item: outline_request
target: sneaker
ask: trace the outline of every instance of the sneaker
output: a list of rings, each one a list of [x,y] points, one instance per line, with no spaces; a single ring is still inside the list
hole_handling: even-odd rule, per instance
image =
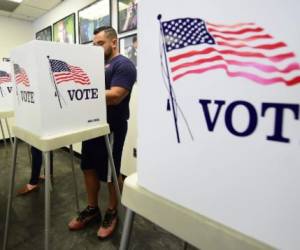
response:
[[[118,219],[117,216],[117,210],[109,209],[108,209],[105,214],[102,224],[97,233],[98,238],[101,239],[105,239],[112,235],[116,227]]]
[[[87,206],[87,208],[80,212],[78,217],[71,220],[68,225],[69,230],[79,230],[84,228],[89,222],[97,220],[101,220],[101,215],[100,211],[98,207],[94,208]]]

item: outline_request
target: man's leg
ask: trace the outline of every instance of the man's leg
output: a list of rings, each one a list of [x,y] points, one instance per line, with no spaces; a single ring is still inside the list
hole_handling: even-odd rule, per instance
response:
[[[99,152],[101,153],[101,150],[99,150],[99,137],[91,140],[83,142],[82,147],[81,164],[81,168],[83,172],[84,176],[85,186],[87,194],[88,206],[81,212],[77,218],[73,218],[68,225],[70,230],[77,230],[82,229],[91,221],[101,219],[101,215],[100,211],[98,207],[98,195],[100,188],[99,175],[96,169],[90,167],[97,167],[101,161],[101,154],[99,156]],[[98,159],[100,156],[100,160]]]
[[[35,147],[31,147],[32,162],[31,169],[31,177],[29,183],[25,185],[25,186],[18,190],[17,189],[17,194],[20,195],[24,195],[29,193],[38,189],[38,184],[40,172],[42,164],[42,152],[36,148]]]
[[[81,212],[77,218],[73,218],[68,225],[69,229],[72,230],[78,230],[82,229],[90,222],[95,219],[101,219],[101,215],[100,211],[98,207],[98,195],[100,188],[100,184],[96,171],[93,169],[89,169],[87,170],[83,170],[84,178],[85,182],[85,186],[87,194],[88,202],[88,206]]]
[[[109,202],[108,209],[116,210],[118,206],[118,200],[117,193],[115,189],[114,182],[108,182],[107,184],[109,195]],[[118,180],[120,191],[122,194],[123,182],[121,174],[118,179]]]
[[[35,147],[31,147],[32,163],[31,178],[29,183],[32,185],[37,185],[38,183],[40,173],[42,164],[42,152],[36,148]]]
[[[91,170],[85,170],[83,171],[84,175],[85,185],[87,193],[88,199],[88,205],[91,207],[98,207],[98,195],[100,188],[100,184],[96,171],[93,169],[89,169]]]

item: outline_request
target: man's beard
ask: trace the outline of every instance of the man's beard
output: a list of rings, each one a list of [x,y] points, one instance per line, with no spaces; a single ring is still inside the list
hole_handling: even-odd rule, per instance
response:
[[[105,61],[107,62],[111,57],[113,53],[113,51],[111,47],[110,48],[109,47],[105,53]]]

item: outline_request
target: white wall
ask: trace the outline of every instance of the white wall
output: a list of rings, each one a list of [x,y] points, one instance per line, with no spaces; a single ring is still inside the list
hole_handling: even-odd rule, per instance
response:
[[[78,11],[96,0],[65,0],[65,1],[49,12],[33,22],[33,29],[34,33],[42,29],[75,12],[76,16],[76,42],[79,43],[78,34]],[[131,118],[129,121],[129,128],[127,138],[125,143],[123,156],[122,163],[122,173],[128,175],[136,171],[136,158],[133,157],[133,148],[136,147],[137,130],[136,117],[136,108],[137,100],[136,93],[133,93],[131,100]],[[117,31],[117,0],[111,0],[112,16],[112,25]],[[81,144],[79,143],[74,145],[74,150],[79,153],[81,152]],[[131,32],[123,33],[118,37],[124,37],[136,33],[136,31]]]
[[[3,57],[9,57],[10,51],[15,47],[20,45],[33,39],[33,27],[31,22],[19,20],[12,18],[0,16],[0,29],[1,33],[0,46],[0,59],[1,61]],[[5,137],[8,138],[8,135],[6,131],[6,127],[3,119],[2,121],[2,125],[3,123],[5,133]],[[9,118],[9,121],[10,127],[13,122],[13,120]],[[2,133],[0,133],[0,141],[2,138]]]
[[[1,33],[0,46],[0,59],[2,60],[3,57],[9,57],[10,50],[17,46],[33,39],[33,27],[31,22],[23,21],[11,18],[5,17],[0,16],[0,29]]]

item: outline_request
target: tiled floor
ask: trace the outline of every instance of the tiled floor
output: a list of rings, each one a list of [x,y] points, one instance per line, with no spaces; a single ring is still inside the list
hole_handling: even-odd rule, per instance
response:
[[[69,154],[61,149],[54,152],[54,180],[53,191],[51,194],[51,220],[51,249],[56,250],[66,249],[67,250],[91,250],[98,249],[109,250],[118,249],[120,240],[120,227],[111,239],[103,241],[98,240],[96,236],[98,225],[94,224],[90,226],[85,230],[76,232],[70,232],[67,228],[67,223],[75,214],[75,202]],[[8,246],[8,250],[42,250],[44,242],[44,184],[42,183],[39,191],[23,197],[14,196],[13,207]],[[136,216],[133,228],[133,232],[130,245],[130,250],[152,250],[183,249],[183,242],[179,239],[163,230],[140,216]],[[4,229],[4,225],[11,160],[11,149],[5,150],[3,143],[0,142],[0,248],[2,248]],[[31,170],[29,163],[29,158],[26,144],[20,142],[17,161],[17,168],[15,190],[28,182]],[[85,208],[85,195],[82,174],[79,168],[80,159],[75,158],[77,180],[79,187],[80,208]],[[107,202],[107,191],[104,184],[100,193],[101,209],[104,212]],[[196,250],[192,247],[188,247],[189,250]]]

